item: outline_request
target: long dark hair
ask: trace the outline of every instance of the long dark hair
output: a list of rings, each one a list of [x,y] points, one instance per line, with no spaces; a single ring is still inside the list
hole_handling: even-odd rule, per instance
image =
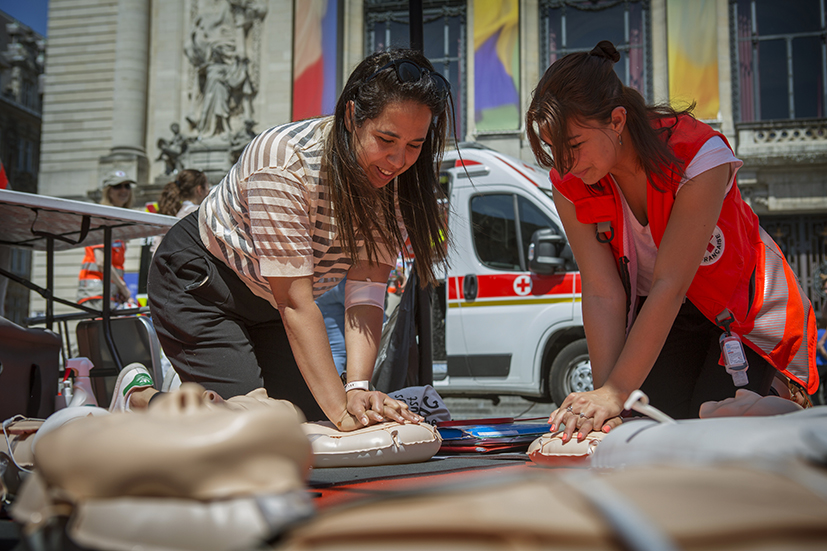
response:
[[[342,246],[352,259],[357,259],[358,237],[363,237],[370,263],[377,260],[377,243],[386,242],[391,252],[398,250],[406,254],[406,246],[395,214],[394,191],[398,194],[400,210],[415,258],[422,286],[436,281],[435,266],[447,260],[446,243],[449,239],[447,227],[441,204],[444,195],[438,183],[438,165],[441,160],[446,137],[448,121],[447,99],[434,77],[425,76],[413,82],[400,82],[393,65],[372,76],[382,66],[399,59],[409,60],[430,71],[434,68],[424,55],[414,50],[397,49],[370,55],[357,66],[350,76],[337,102],[334,115],[334,126],[326,142],[325,162],[330,184],[332,203]],[[367,120],[379,117],[386,105],[393,102],[414,101],[429,108],[434,117],[416,163],[392,183],[378,190],[372,186],[357,159],[354,136],[347,129],[348,103],[353,101],[352,123],[359,128]]]
[[[623,84],[612,67],[621,58],[615,47],[610,41],[600,41],[592,51],[568,54],[551,65],[546,71],[534,91],[531,103],[526,115],[526,127],[531,149],[540,165],[555,168],[562,176],[572,169],[573,157],[568,138],[568,123],[573,120],[582,123],[589,119],[607,125],[611,120],[612,111],[619,106],[627,110],[627,125],[633,146],[638,156],[638,162],[651,183],[654,175],[675,185],[684,175],[683,164],[666,144],[679,115],[691,114],[694,104],[680,112],[668,105],[647,105],[639,92]],[[651,120],[675,118],[655,130],[651,124]],[[545,148],[541,135],[550,139],[550,150]]]
[[[186,169],[179,172],[176,176],[175,180],[166,184],[162,191],[159,201],[159,213],[168,215],[175,216],[182,207],[184,200],[192,200],[196,195],[197,188],[208,186],[208,180],[205,174],[198,170],[190,169]]]

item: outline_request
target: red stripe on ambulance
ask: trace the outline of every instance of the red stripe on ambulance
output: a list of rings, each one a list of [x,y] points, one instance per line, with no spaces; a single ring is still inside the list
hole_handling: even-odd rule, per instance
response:
[[[579,272],[546,276],[525,273],[477,275],[477,295],[475,300],[483,299],[506,298],[533,297],[556,295],[569,295],[581,293],[581,284]],[[448,288],[448,300],[464,300],[463,285],[465,278],[461,276],[449,277]]]

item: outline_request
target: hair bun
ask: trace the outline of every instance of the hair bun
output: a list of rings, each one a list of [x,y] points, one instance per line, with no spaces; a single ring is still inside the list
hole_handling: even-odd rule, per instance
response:
[[[617,63],[620,59],[620,55],[613,44],[613,43],[607,40],[602,40],[590,52],[591,55],[611,60],[613,63]]]

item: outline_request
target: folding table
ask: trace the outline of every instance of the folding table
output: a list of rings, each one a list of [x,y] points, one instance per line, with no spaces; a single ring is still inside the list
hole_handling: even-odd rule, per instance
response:
[[[123,367],[114,344],[109,323],[112,315],[109,300],[103,300],[103,307],[101,311],[58,297],[54,296],[54,251],[104,244],[103,289],[109,289],[111,281],[111,248],[113,240],[127,240],[163,234],[178,221],[175,217],[143,212],[127,209],[78,201],[0,189],[0,218],[4,221],[0,227],[0,244],[43,251],[47,253],[46,286],[42,287],[29,280],[0,268],[0,274],[11,279],[40,294],[46,301],[46,311],[43,321],[50,330],[55,320],[54,302],[63,304],[84,312],[76,317],[82,318],[97,316],[102,318],[106,343],[119,370]],[[141,310],[136,309],[122,313],[136,313]]]

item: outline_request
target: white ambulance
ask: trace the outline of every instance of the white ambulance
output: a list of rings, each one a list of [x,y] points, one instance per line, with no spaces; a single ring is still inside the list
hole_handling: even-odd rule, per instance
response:
[[[443,396],[483,396],[518,395],[534,400],[560,402],[569,392],[592,390],[592,376],[582,321],[580,278],[552,199],[547,171],[476,143],[462,143],[459,154],[454,148],[446,152],[440,171],[449,199],[449,224],[453,240],[448,271],[433,300],[434,385]]]

